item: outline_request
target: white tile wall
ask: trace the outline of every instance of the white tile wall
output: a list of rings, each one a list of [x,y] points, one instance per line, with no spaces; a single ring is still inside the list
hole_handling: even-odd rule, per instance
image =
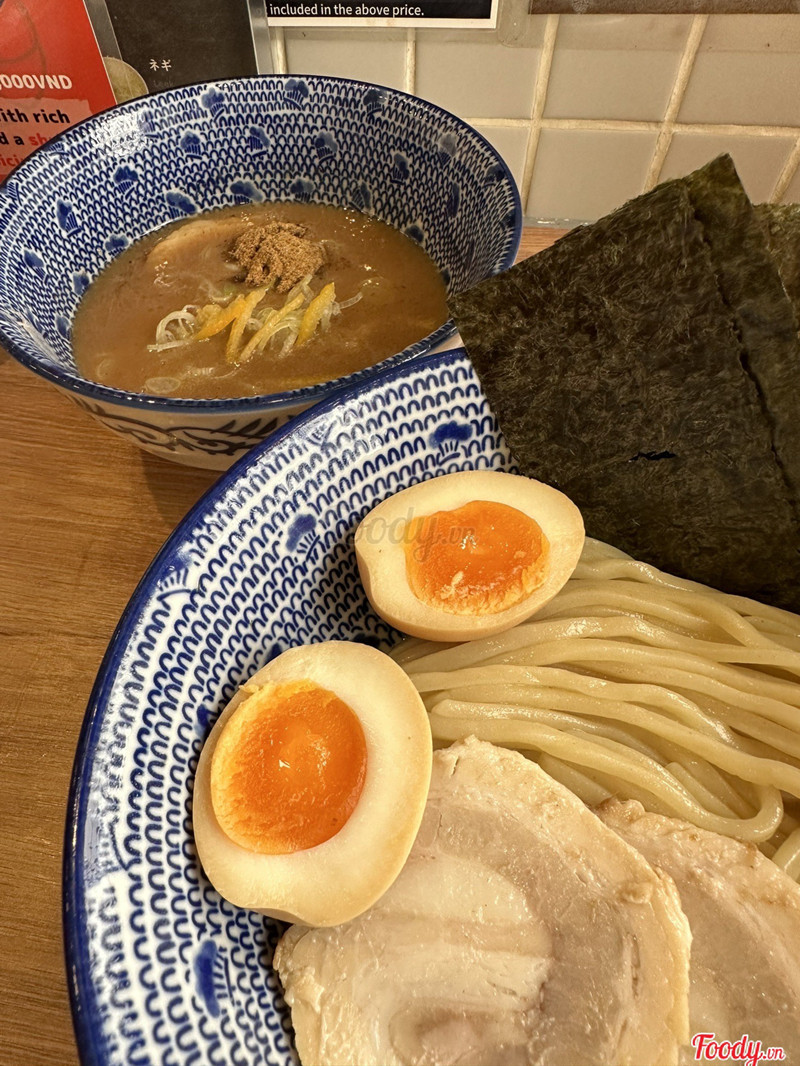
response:
[[[680,122],[699,123],[764,124],[771,125],[800,126],[800,19],[795,15],[760,16],[720,16],[709,19],[679,115]]]
[[[800,201],[800,18],[795,15],[528,15],[512,36],[504,32],[502,11],[499,31],[393,30],[271,30],[271,60],[275,72],[339,74],[402,88],[437,103],[471,122],[500,151],[516,178],[530,219],[591,220],[665,178],[689,171],[722,151],[731,152],[752,199],[781,202]]]
[[[384,30],[316,30],[286,29],[285,34],[285,47],[287,70],[292,73],[311,73],[359,79],[401,89],[405,89],[406,53],[406,35],[404,31]]]
[[[678,132],[674,134],[662,169],[661,178],[677,177],[689,172],[723,152],[728,152],[732,157],[740,177],[751,199],[755,202],[765,202],[771,199],[778,179],[794,146],[794,140],[786,137],[743,135],[730,136],[715,134]]]
[[[418,31],[416,45],[416,94],[460,115],[526,119],[530,115],[541,49],[535,47],[507,48],[497,44],[493,36],[481,31],[465,31],[460,34],[439,30]]]
[[[533,177],[527,201],[526,216],[536,220],[593,220],[609,212],[642,190],[657,138],[656,132],[583,130],[579,129],[544,129],[541,134]]]
[[[787,187],[781,201],[785,203],[796,203],[800,202],[800,169],[797,169]]]
[[[640,16],[639,25],[618,16],[596,16],[564,15],[559,21],[557,42],[548,87],[545,116],[551,118],[576,118],[639,120],[660,120],[665,113],[691,23],[691,16]]]

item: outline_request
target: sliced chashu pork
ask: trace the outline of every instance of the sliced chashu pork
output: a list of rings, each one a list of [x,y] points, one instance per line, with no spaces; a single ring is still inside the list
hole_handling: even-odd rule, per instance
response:
[[[156,270],[196,270],[201,267],[204,257],[209,254],[218,259],[220,241],[232,240],[253,224],[250,220],[235,216],[226,218],[201,218],[178,226],[153,246],[146,258],[146,264]],[[235,273],[238,267],[231,266],[231,273]]]
[[[681,820],[648,813],[637,801],[609,801],[597,808],[601,819],[654,865],[669,874],[676,884],[692,933],[690,980],[690,1026],[692,1033],[714,1033],[717,1040],[738,1041],[745,1033],[765,1047],[783,1047],[787,1062],[800,1064],[800,887],[752,844],[747,844],[697,828]],[[681,1061],[695,1062],[695,1051],[687,1046]]]
[[[274,960],[291,1009],[299,1054],[304,1066],[545,1066],[674,1064],[687,1032],[689,930],[673,885],[596,818],[575,796],[519,754],[471,738],[435,754],[430,794],[420,832],[406,865],[394,885],[372,909],[351,923],[329,929],[290,928],[280,943]]]

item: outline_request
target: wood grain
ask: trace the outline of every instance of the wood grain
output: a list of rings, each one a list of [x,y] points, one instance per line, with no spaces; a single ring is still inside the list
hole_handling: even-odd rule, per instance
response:
[[[0,393],[5,413],[0,423],[0,457],[4,473],[0,487],[0,601],[1,617],[0,698],[2,725],[0,808],[0,1034],[1,1066],[75,1066],[78,1062],[71,1022],[61,935],[61,864],[66,803],[75,745],[96,672],[120,615],[149,562],[182,516],[215,480],[213,473],[177,466],[143,452],[115,436],[0,349]],[[564,230],[538,229],[523,233],[520,259],[549,246]]]

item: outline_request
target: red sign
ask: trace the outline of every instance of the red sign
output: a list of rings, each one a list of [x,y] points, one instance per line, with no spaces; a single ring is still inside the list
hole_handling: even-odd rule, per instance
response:
[[[11,170],[36,148],[69,126],[115,103],[115,99],[83,0],[0,0],[0,181],[6,178]]]

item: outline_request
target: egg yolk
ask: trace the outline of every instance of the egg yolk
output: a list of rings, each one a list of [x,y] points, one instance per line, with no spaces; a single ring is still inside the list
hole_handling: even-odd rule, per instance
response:
[[[264,685],[242,702],[224,726],[211,762],[211,798],[217,822],[231,840],[252,852],[277,855],[309,849],[328,840],[342,828],[354,810],[363,789],[367,763],[366,744],[361,723],[351,707],[332,692],[306,680],[296,682]]]
[[[542,530],[532,518],[515,508],[500,502],[477,500],[454,509],[438,511],[408,522],[405,539],[406,574],[412,593],[426,604],[454,614],[473,615],[498,613],[512,607],[535,591],[544,581],[550,546]]]

